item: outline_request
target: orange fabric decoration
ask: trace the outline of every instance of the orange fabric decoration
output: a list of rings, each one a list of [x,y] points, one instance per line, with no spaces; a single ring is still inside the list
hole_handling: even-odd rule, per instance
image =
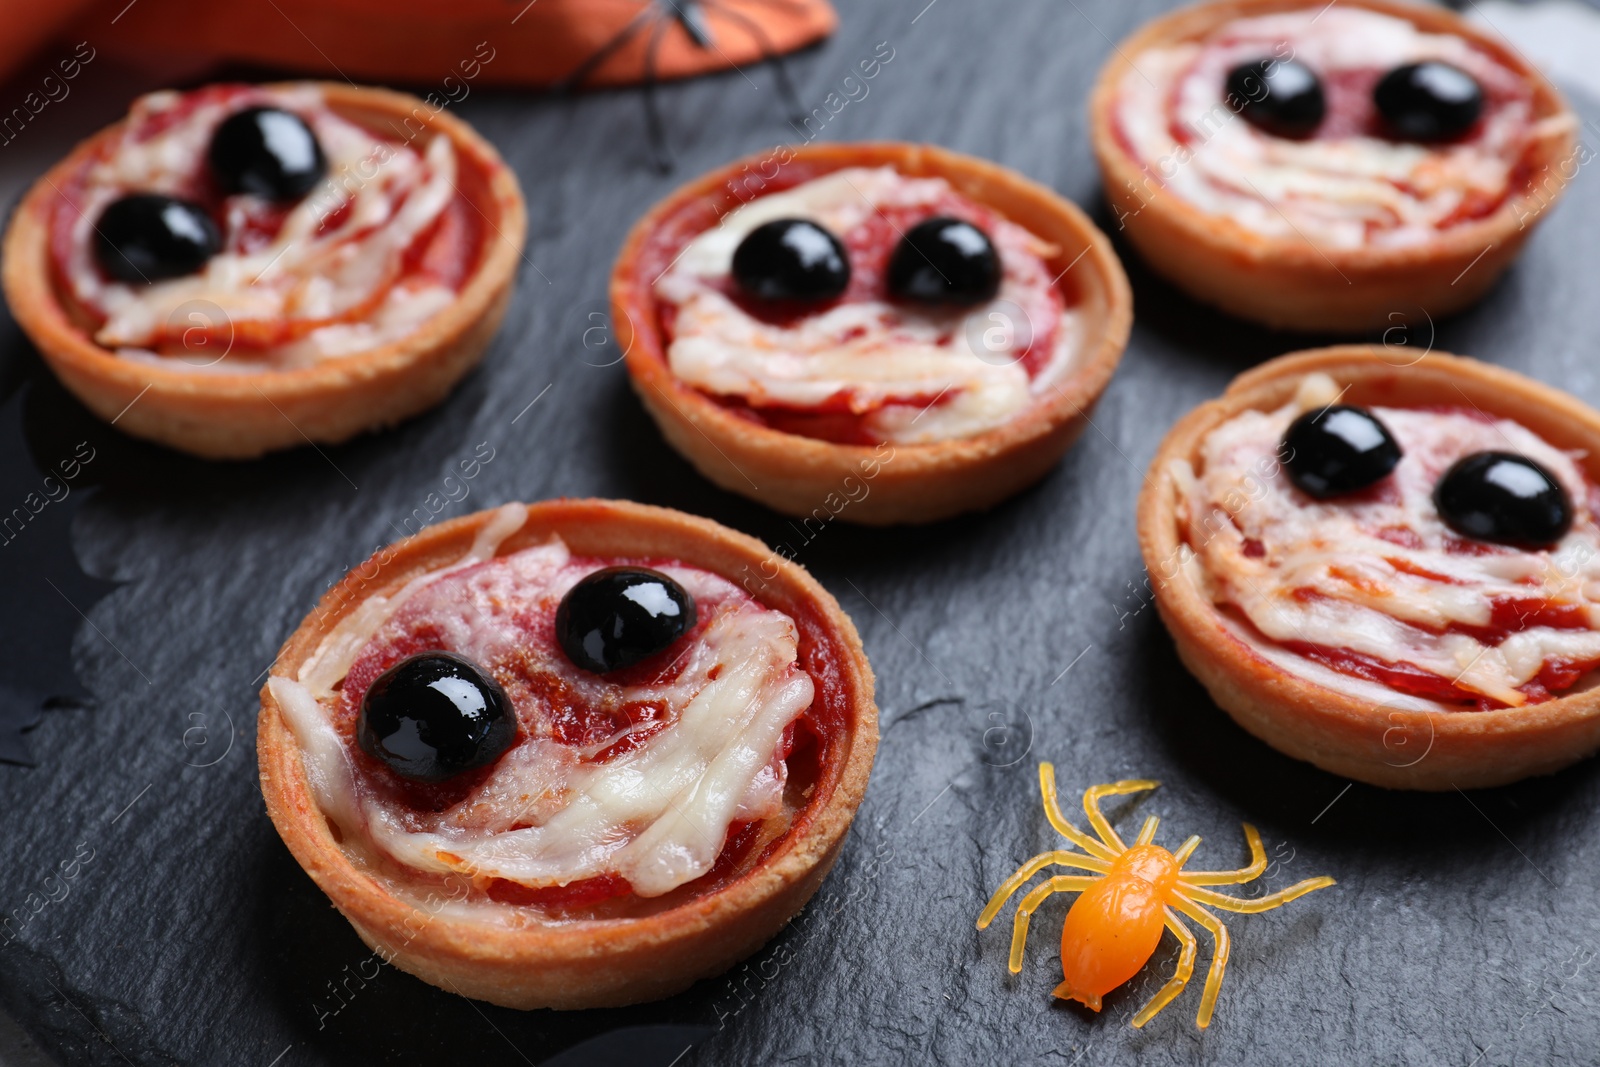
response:
[[[0,24],[6,28],[0,35],[0,77],[9,74],[73,20],[81,11],[89,6],[89,0],[56,0],[49,4],[12,0],[0,0]]]
[[[455,83],[556,86],[602,55],[581,81],[582,86],[622,85],[654,78],[679,78],[758,61],[814,43],[834,31],[838,18],[827,0],[234,0],[52,0],[0,0],[0,23],[8,27],[0,45],[0,75],[9,71],[51,36],[87,41],[103,53],[148,63],[152,58],[210,56],[365,82],[439,84],[447,95]],[[610,52],[603,51],[629,26],[634,32]],[[647,69],[647,54],[654,50],[653,72]]]

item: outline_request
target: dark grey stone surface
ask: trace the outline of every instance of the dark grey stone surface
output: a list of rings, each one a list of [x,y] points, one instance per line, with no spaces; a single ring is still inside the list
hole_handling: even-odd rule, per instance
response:
[[[78,628],[73,655],[94,707],[50,712],[30,739],[39,767],[0,766],[0,910],[30,915],[0,952],[0,1004],[55,1061],[70,1065],[662,1063],[759,1063],[1270,1064],[1324,1062],[1490,1065],[1592,1064],[1600,1060],[1600,764],[1494,791],[1415,796],[1355,786],[1275,754],[1234,727],[1181,667],[1147,600],[1132,518],[1143,469],[1167,425],[1242,369],[1304,342],[1247,328],[1192,305],[1130,262],[1139,316],[1126,358],[1081,443],[1043,484],[988,514],[909,531],[828,527],[798,554],[857,620],[878,676],[884,735],[872,783],[838,868],[796,923],[747,965],[663,1003],[616,1011],[522,1014],[464,1001],[390,969],[333,997],[370,954],[291,859],[266,818],[255,779],[253,724],[261,672],[320,592],[381,543],[481,441],[496,453],[451,513],[568,493],[626,497],[702,513],[773,542],[797,537],[785,519],[708,486],[661,442],[605,349],[584,347],[616,247],[633,218],[680,179],[792,134],[767,71],[751,70],[664,88],[660,96],[679,170],[670,178],[648,170],[638,95],[616,91],[567,100],[477,90],[459,107],[517,169],[532,209],[527,258],[506,324],[483,366],[437,411],[381,436],[243,465],[209,465],[126,440],[96,423],[46,378],[27,397],[29,445],[46,465],[88,438],[100,449],[72,542],[90,574],[122,583]],[[1171,945],[1098,1016],[1051,1002],[1063,898],[1042,909],[1023,975],[1006,974],[1006,931],[972,928],[987,893],[1024,857],[1052,843],[1036,794],[1035,761],[1054,760],[1065,792],[1130,775],[1162,779],[1158,793],[1119,811],[1124,829],[1159,812],[1164,844],[1199,832],[1206,865],[1242,862],[1241,819],[1260,825],[1272,860],[1267,887],[1329,873],[1340,883],[1282,910],[1233,922],[1234,958],[1212,1029],[1193,1028],[1199,984],[1142,1032],[1126,1022],[1172,966]],[[802,100],[817,105],[882,41],[895,57],[825,128],[828,139],[917,138],[996,158],[1106,216],[1085,134],[1084,98],[1109,44],[1167,5],[1157,0],[841,1],[841,32],[792,63]],[[1600,186],[1586,169],[1511,275],[1474,311],[1434,326],[1402,307],[1409,342],[1481,356],[1600,401],[1594,351]],[[64,101],[0,157],[9,189],[122,108],[142,75],[99,67],[100,92]],[[0,321],[6,381],[38,376],[37,358],[9,321]],[[7,611],[45,610],[8,592]],[[59,897],[34,914],[29,894]]]

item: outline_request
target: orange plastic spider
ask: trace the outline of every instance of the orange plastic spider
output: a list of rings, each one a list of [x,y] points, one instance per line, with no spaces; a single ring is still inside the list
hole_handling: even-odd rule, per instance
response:
[[[1239,913],[1256,913],[1276,908],[1316,889],[1336,884],[1331,877],[1315,877],[1263,897],[1242,901],[1201,887],[1247,883],[1263,873],[1267,863],[1260,835],[1253,825],[1243,824],[1252,859],[1250,865],[1234,871],[1182,871],[1202,839],[1192,835],[1174,853],[1152,843],[1159,819],[1148,816],[1132,848],[1125,845],[1099,809],[1100,798],[1155,789],[1159,782],[1133,779],[1089,788],[1082,797],[1085,812],[1098,841],[1066,821],[1058,806],[1053,764],[1040,763],[1040,784],[1046,817],[1054,828],[1087,854],[1062,850],[1042,853],[1029,860],[998,888],[977,920],[978,929],[986,929],[1009,899],[1031,878],[1051,864],[1093,871],[1094,876],[1056,875],[1027,894],[1017,909],[1009,963],[1010,972],[1019,974],[1030,917],[1046,898],[1057,892],[1080,892],[1065,920],[1060,948],[1064,980],[1053,992],[1057,998],[1076,1000],[1099,1012],[1103,995],[1132,978],[1154,954],[1164,926],[1177,936],[1182,948],[1174,975],[1134,1017],[1131,1025],[1140,1028],[1183,991],[1193,971],[1198,940],[1178,916],[1180,912],[1211,932],[1215,946],[1196,1022],[1203,1029],[1211,1020],[1229,954],[1229,934],[1222,922],[1202,905]]]

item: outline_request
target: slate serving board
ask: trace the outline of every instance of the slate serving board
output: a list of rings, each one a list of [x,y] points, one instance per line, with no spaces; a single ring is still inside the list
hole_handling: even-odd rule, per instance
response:
[[[97,452],[80,477],[71,543],[89,574],[120,585],[97,604],[88,585],[72,652],[89,703],[50,711],[27,737],[38,766],[0,765],[0,910],[28,917],[0,947],[0,1004],[35,1051],[62,1065],[668,1064],[831,1063],[1278,1064],[1290,1062],[1592,1065],[1600,1055],[1600,763],[1500,790],[1420,796],[1369,789],[1283,758],[1239,731],[1180,666],[1150,604],[1132,525],[1141,475],[1166,427],[1244,368],[1308,341],[1250,329],[1191,304],[1128,259],[1138,314],[1129,351],[1081,443],[1043,484],[988,514],[917,529],[867,531],[833,523],[808,540],[782,517],[708,486],[665,446],[632,396],[601,326],[610,260],[633,217],[683,178],[781,139],[794,140],[769,71],[754,68],[660,90],[676,174],[651,170],[635,91],[566,99],[477,90],[458,106],[516,168],[532,209],[527,258],[505,326],[482,367],[439,410],[383,435],[241,465],[205,464],[128,440],[98,424],[52,382],[10,320],[0,321],[0,358],[8,393],[27,383],[20,407],[32,462],[48,468],[86,440]],[[443,515],[565,494],[625,497],[685,509],[789,546],[855,617],[878,675],[883,735],[871,786],[838,866],[802,917],[746,965],[668,1001],[624,1010],[525,1014],[467,1002],[377,963],[290,857],[266,818],[256,782],[253,725],[262,672],[317,595],[396,531],[481,444],[494,456]],[[805,106],[856,94],[825,123],[825,139],[920,138],[998,160],[1062,191],[1111,228],[1087,144],[1083,102],[1110,43],[1169,5],[1158,0],[842,1],[839,34],[791,64]],[[1154,796],[1113,808],[1123,829],[1159,812],[1164,844],[1202,833],[1201,863],[1224,867],[1244,860],[1241,819],[1260,825],[1270,854],[1269,889],[1326,872],[1340,884],[1282,910],[1234,922],[1234,958],[1212,1029],[1193,1028],[1200,983],[1142,1032],[1126,1023],[1171,969],[1171,945],[1098,1016],[1051,1001],[1062,898],[1041,910],[1023,975],[1006,974],[1007,931],[972,927],[986,894],[1022,859],[1053,842],[1036,797],[1037,760],[1054,760],[1065,793],[1129,775],[1163,780]],[[1594,352],[1600,187],[1586,168],[1510,275],[1479,308],[1443,323],[1402,307],[1389,340],[1485,357],[1600,402]],[[12,188],[122,109],[139,75],[99,67],[100,92],[63,103],[0,160]],[[882,43],[894,54],[862,94],[842,81]],[[14,583],[5,592],[12,613],[60,612]],[[24,530],[23,537],[66,537],[65,526]],[[0,457],[29,478],[29,456]]]

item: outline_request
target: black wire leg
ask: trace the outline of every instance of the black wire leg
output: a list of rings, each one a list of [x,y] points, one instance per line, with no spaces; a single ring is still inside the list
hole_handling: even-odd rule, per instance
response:
[[[609,40],[587,58],[573,71],[554,85],[553,90],[559,94],[568,93],[578,88],[601,65],[624,46],[645,26],[655,17],[660,17],[652,0],[650,4],[642,10]]]
[[[644,77],[642,83],[646,120],[647,140],[650,151],[652,165],[661,175],[673,171],[673,161],[666,144],[665,130],[657,99],[657,61],[664,32],[669,24],[665,18],[652,25],[645,56]]]
[[[788,110],[791,123],[802,122],[806,113],[797,93],[784,56],[777,51],[770,37],[758,22],[720,0],[702,0],[707,9],[716,11],[745,29],[760,48],[763,63],[772,67],[779,94]]]

